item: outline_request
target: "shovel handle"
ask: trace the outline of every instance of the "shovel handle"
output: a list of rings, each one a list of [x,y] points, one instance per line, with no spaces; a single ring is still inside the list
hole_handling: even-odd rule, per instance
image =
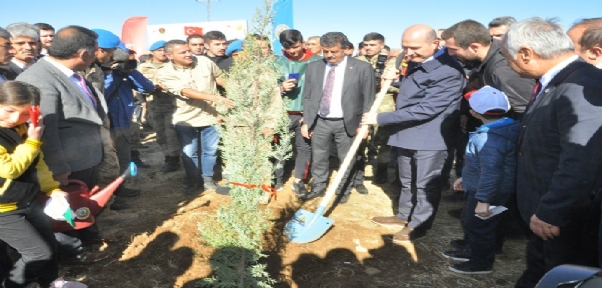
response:
[[[350,165],[351,161],[355,155],[359,147],[362,140],[362,136],[366,133],[369,128],[369,125],[362,125],[353,142],[332,183],[329,185],[325,196],[321,202],[319,208],[327,206],[333,197],[335,192],[339,185],[345,173],[348,169]],[[369,113],[376,113],[380,105],[383,100],[386,93],[392,82],[392,80],[386,80],[382,86],[381,90],[379,91]],[[322,216],[324,212],[324,209],[320,209],[314,214],[317,216]],[[316,213],[320,210],[323,211],[320,213]]]

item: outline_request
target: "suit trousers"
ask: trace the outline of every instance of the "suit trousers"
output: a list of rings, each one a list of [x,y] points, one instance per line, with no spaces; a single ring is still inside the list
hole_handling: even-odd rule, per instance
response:
[[[354,138],[349,136],[345,128],[343,119],[337,120],[328,120],[318,117],[314,126],[313,133],[311,138],[312,156],[312,166],[311,171],[313,178],[312,191],[321,191],[325,190],[328,183],[329,173],[329,166],[330,144],[334,138],[337,149],[337,153],[341,163],[342,163],[349,150]],[[352,188],[348,180],[349,176],[355,174],[349,170],[354,170],[355,156],[351,162],[347,171],[338,171],[338,173],[345,173],[338,188],[337,193],[343,192],[345,194],[349,194]]]
[[[4,281],[4,287],[8,288],[17,287],[24,287],[36,280],[40,285],[47,285],[58,278],[57,243],[53,235],[49,217],[43,211],[43,206],[40,201],[35,200],[26,208],[22,209],[0,214],[0,239],[18,251],[21,255]]]
[[[401,195],[399,200],[398,219],[400,219],[408,221],[408,227],[415,229],[430,229],[434,220],[441,197],[441,172],[447,157],[447,150],[440,151],[420,150],[412,150],[397,147],[399,174],[399,178],[401,182]]]
[[[597,248],[595,244],[597,231],[593,231],[589,227],[585,217],[581,217],[572,219],[567,226],[560,228],[560,235],[552,239],[544,240],[533,233],[531,233],[527,244],[526,269],[516,283],[515,288],[530,288],[534,287],[544,275],[554,267],[565,264],[572,264],[586,266],[595,266],[598,264],[597,259]],[[584,213],[589,213],[588,209],[582,209]]]

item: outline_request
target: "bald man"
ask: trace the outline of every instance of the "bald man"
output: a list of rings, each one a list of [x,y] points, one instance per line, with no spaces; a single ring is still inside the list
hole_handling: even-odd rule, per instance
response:
[[[585,60],[587,62],[599,68],[602,68],[602,18],[591,18],[589,19],[583,19],[573,25],[567,32],[567,34],[571,39],[574,45],[575,53]]]
[[[441,171],[446,160],[448,147],[453,130],[452,125],[458,116],[463,89],[465,85],[465,78],[462,66],[441,47],[435,31],[429,26],[418,24],[410,27],[403,33],[401,46],[410,61],[406,75],[402,78],[395,111],[383,113],[369,113],[364,118],[362,124],[391,125],[391,134],[388,144],[397,149],[400,180],[402,184],[398,215],[389,217],[375,217],[371,220],[378,225],[402,229],[394,235],[393,242],[412,241],[425,235],[427,230],[431,228],[441,196]],[[416,202],[411,201],[415,196]]]

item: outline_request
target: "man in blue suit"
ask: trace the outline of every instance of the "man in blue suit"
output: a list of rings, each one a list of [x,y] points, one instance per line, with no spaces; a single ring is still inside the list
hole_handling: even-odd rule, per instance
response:
[[[390,217],[375,217],[371,220],[378,225],[403,229],[393,236],[393,242],[411,241],[424,236],[433,222],[441,196],[441,172],[447,156],[447,151],[453,129],[452,125],[457,117],[465,81],[463,70],[460,64],[440,47],[435,30],[426,25],[418,24],[410,27],[404,31],[402,38],[402,48],[411,61],[406,74],[401,81],[400,90],[396,103],[396,111],[376,114],[370,113],[364,117],[362,124],[391,125],[391,134],[388,144],[396,148],[402,186],[398,214]]]

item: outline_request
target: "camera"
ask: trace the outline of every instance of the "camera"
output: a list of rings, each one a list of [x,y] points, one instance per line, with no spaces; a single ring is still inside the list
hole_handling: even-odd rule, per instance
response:
[[[132,70],[137,68],[137,64],[138,64],[136,60],[127,60],[125,61],[115,62],[112,66],[111,64],[111,69],[116,70]]]
[[[376,87],[378,91],[380,88],[381,78],[385,68],[385,64],[388,58],[388,55],[383,54],[379,54],[377,60],[374,70],[375,73]]]

